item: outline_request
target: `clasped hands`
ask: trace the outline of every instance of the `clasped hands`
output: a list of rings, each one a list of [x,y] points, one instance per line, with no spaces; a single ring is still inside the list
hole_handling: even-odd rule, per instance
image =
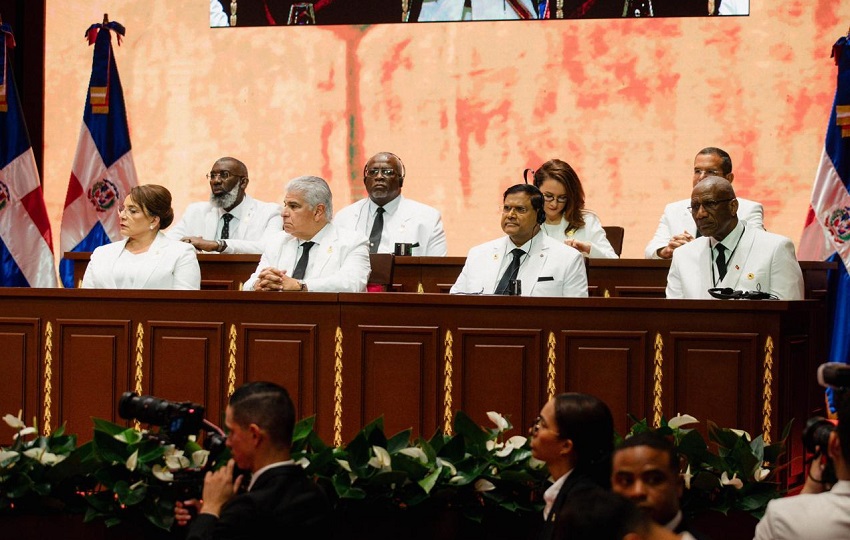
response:
[[[267,267],[261,270],[253,287],[254,291],[274,291],[278,292],[285,291],[301,291],[301,285],[299,281],[287,275],[285,270],[281,270],[271,267]]]

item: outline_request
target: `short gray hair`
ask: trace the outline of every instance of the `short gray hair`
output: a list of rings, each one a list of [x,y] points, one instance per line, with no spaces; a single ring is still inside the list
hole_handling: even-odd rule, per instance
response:
[[[320,204],[325,205],[325,212],[328,222],[332,221],[333,213],[332,194],[328,185],[324,179],[314,176],[300,176],[289,181],[285,189],[285,193],[294,192],[301,193],[307,203],[313,210]]]

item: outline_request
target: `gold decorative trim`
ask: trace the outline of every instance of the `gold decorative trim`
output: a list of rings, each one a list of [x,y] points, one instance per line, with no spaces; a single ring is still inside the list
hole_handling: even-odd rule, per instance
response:
[[[237,24],[237,0],[232,0],[230,6],[231,10],[230,21],[230,26],[234,28]]]
[[[444,433],[447,435],[452,435],[452,395],[453,355],[452,351],[453,343],[453,338],[450,330],[447,330],[444,342],[445,349],[444,354],[444,415]]]
[[[410,9],[409,0],[401,0],[402,13],[401,22],[408,22]]]
[[[422,283],[420,281],[417,286],[417,293],[422,294],[424,294],[424,287]]]
[[[53,332],[52,323],[48,321],[46,324],[44,336],[44,366],[43,377],[43,422],[42,431],[45,436],[50,434],[52,398],[52,350]]]
[[[137,327],[136,336],[136,344],[135,349],[136,353],[135,358],[134,390],[137,394],[142,395],[143,370],[144,334],[144,329],[142,323],[139,323]],[[140,430],[141,426],[139,420],[134,420],[133,425],[136,430]]]
[[[557,0],[556,5],[557,6],[556,13],[556,18],[558,19],[562,19],[564,18],[563,9],[564,1],[562,0]]]
[[[773,362],[773,356],[774,345],[772,337],[768,335],[766,340],[765,347],[763,382],[763,391],[762,396],[763,400],[762,415],[763,413],[762,426],[763,436],[765,444],[770,444],[771,440],[770,433],[772,425],[771,417],[772,415],[772,407],[771,402],[772,398]]]
[[[228,354],[228,370],[227,381],[228,385],[227,392],[227,398],[229,399],[235,391],[236,373],[237,332],[234,324],[232,324],[229,335],[230,340]]]
[[[337,327],[335,334],[334,386],[334,419],[333,423],[334,435],[334,446],[338,447],[342,445],[342,416],[343,412],[342,403],[342,395],[343,377],[342,373],[343,365],[343,348],[342,344],[343,336],[342,329]]]
[[[659,331],[656,335],[654,347],[655,351],[654,360],[653,383],[653,424],[656,428],[660,427],[663,414],[662,407],[662,383],[663,351],[664,345],[662,337]]]
[[[556,346],[557,342],[554,332],[550,332],[548,339],[547,370],[547,401],[552,399],[555,395],[556,389],[556,368],[555,364],[556,358]]]
[[[610,292],[606,287],[603,292],[603,297],[606,298],[610,298],[611,296]]]

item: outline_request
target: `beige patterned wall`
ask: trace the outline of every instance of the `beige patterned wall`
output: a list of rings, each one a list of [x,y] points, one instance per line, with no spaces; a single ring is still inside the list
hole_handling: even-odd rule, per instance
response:
[[[649,20],[443,23],[354,27],[209,29],[205,0],[47,0],[45,188],[56,247],[66,187],[81,121],[93,50],[83,41],[84,30],[106,13],[127,27],[127,36],[116,54],[127,103],[134,157],[141,182],[163,184],[173,192],[178,216],[189,202],[208,197],[205,174],[218,156],[233,155],[248,163],[251,193],[261,199],[280,201],[285,180],[303,174],[317,174],[330,181],[337,209],[363,196],[360,174],[366,158],[383,149],[400,154],[408,168],[404,194],[442,209],[452,255],[464,255],[471,246],[500,235],[498,208],[504,188],[521,180],[521,171],[556,156],[571,162],[584,182],[588,207],[601,215],[602,223],[626,227],[624,257],[640,257],[665,203],[689,196],[693,155],[704,145],[727,148],[734,160],[738,195],[764,202],[767,228],[799,241],[834,91],[835,67],[829,56],[832,44],[850,26],[850,2],[843,0],[753,0],[749,17]]]

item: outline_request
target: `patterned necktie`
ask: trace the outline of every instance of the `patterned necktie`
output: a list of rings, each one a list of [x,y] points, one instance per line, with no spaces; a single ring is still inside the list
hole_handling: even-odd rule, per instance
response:
[[[220,238],[222,240],[229,239],[229,229],[230,221],[235,217],[229,213],[225,213],[222,217],[224,222],[221,233]]]
[[[721,281],[723,280],[727,272],[727,262],[725,254],[726,247],[718,242],[715,247],[716,251],[717,249],[716,264],[718,269],[719,275]]]
[[[385,209],[382,207],[378,207],[376,213],[374,223],[369,237],[370,247],[370,253],[377,253],[381,240],[384,223],[383,216]]]
[[[517,247],[511,251],[513,259],[502,276],[495,290],[494,294],[501,295],[508,295],[510,282],[516,280],[520,265],[521,257],[526,253]]]
[[[297,263],[293,272],[292,277],[294,279],[303,279],[305,276],[307,266],[309,259],[309,252],[315,243],[311,241],[301,243],[302,250],[302,254]]]

